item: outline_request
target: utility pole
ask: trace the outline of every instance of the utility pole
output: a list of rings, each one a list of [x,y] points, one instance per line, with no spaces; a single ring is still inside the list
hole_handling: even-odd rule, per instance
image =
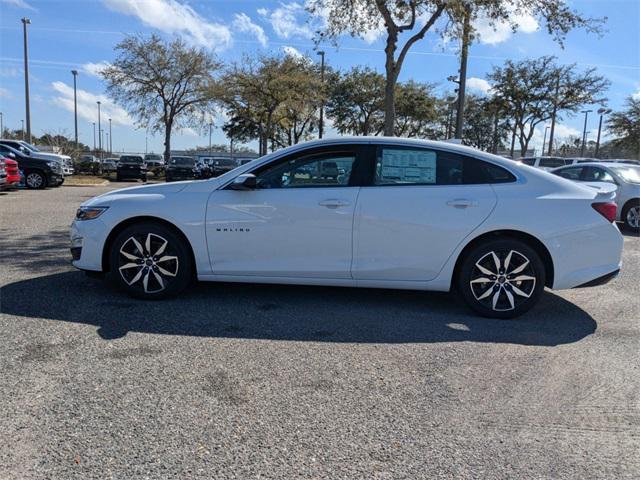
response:
[[[543,141],[542,147],[541,152],[542,150],[542,155],[544,155],[545,146],[546,142],[547,132],[550,128],[550,126],[545,126]]]
[[[77,79],[78,71],[74,69],[71,72],[73,76],[74,92],[74,122],[75,138],[75,142],[76,152],[78,149],[78,130],[77,107]]]
[[[32,141],[31,134],[30,109],[29,84],[28,59],[28,46],[27,25],[32,23],[27,17],[21,19],[23,26],[24,55],[24,64],[25,86],[25,96],[26,116],[27,140],[29,144]]]
[[[97,152],[96,151],[96,123],[94,122],[92,122],[93,126],[93,150],[94,156]]]
[[[24,142],[25,138],[25,131],[24,120],[21,120],[21,131],[22,139]]]
[[[598,158],[600,143],[602,126],[603,120],[603,116],[606,115],[610,114],[612,110],[610,109],[604,108],[600,108],[597,112],[600,116],[595,150],[594,157]]]
[[[112,146],[112,137],[113,139],[112,132],[112,119],[110,118],[108,119],[109,123],[109,137],[108,135],[109,141],[109,155],[111,156],[113,151]]]
[[[557,103],[560,87],[560,73],[558,72],[556,83],[554,98],[553,109],[552,113],[549,140],[548,155],[551,156],[552,152],[554,136],[556,119],[557,113]]]
[[[583,135],[581,151],[581,157],[584,157],[586,142],[586,138],[587,134],[586,131],[587,123],[588,113],[592,112],[592,110],[585,110],[585,111],[580,112],[585,114],[584,122]]]
[[[465,8],[463,28],[462,43],[459,76],[459,84],[458,101],[456,122],[455,135],[455,139],[462,139],[462,134],[464,118],[464,109],[466,82],[467,70],[468,48],[469,48],[471,29],[470,21],[471,13],[471,8],[468,4]]]
[[[209,126],[209,155],[213,154],[212,153],[212,125],[213,125],[210,121]]]
[[[324,131],[324,84],[325,62],[325,51],[318,51],[317,53],[321,58],[321,84],[323,89],[319,115],[319,138],[322,139]]]
[[[102,159],[102,136],[101,131],[102,133],[101,126],[101,109],[100,111],[101,105],[101,101],[97,101],[98,113],[98,131],[99,137],[98,139],[99,141],[100,159]]]
[[[0,112],[0,137],[2,137],[4,133],[3,118],[3,114],[4,113]]]

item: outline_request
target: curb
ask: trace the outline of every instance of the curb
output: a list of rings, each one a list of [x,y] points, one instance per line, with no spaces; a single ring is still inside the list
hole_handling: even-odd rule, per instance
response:
[[[62,187],[99,187],[107,185],[111,183],[107,180],[103,181],[105,182],[99,183],[86,184],[84,183],[80,184],[80,183],[73,184],[69,184],[63,183]]]

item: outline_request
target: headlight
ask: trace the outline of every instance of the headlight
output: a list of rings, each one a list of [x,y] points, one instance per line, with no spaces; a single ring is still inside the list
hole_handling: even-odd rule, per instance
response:
[[[94,219],[98,217],[105,211],[109,208],[107,207],[80,207],[76,213],[76,220],[82,221]]]
[[[47,165],[52,168],[55,168],[59,166],[59,163],[55,161],[47,161]]]

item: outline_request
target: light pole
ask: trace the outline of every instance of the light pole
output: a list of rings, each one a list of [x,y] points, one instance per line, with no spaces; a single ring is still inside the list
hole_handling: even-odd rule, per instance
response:
[[[109,146],[110,136],[108,132],[105,132],[106,140],[105,146]]]
[[[113,139],[112,132],[112,119],[110,118],[108,119],[109,123],[109,155],[112,155],[113,150],[112,149],[112,137]]]
[[[212,125],[213,125],[210,121],[209,126],[209,155],[213,154],[212,153]]]
[[[96,123],[94,122],[92,122],[93,126],[93,148],[94,156],[97,152],[96,151]]]
[[[321,58],[321,84],[323,89],[319,115],[319,138],[322,139],[324,131],[324,85],[325,63],[325,51],[318,51],[317,53]]]
[[[585,114],[583,132],[583,136],[581,150],[581,157],[584,157],[585,150],[586,144],[586,138],[587,134],[586,130],[587,124],[588,113],[592,112],[592,110],[585,110],[585,111],[580,112]]]
[[[101,109],[101,101],[97,101],[98,113],[98,123],[99,143],[100,157],[102,160],[102,138],[101,131],[102,133],[101,126],[101,112],[100,107]]]
[[[23,26],[24,55],[24,64],[25,86],[26,125],[28,142],[31,143],[31,133],[30,110],[29,87],[28,59],[28,46],[27,25],[32,23],[27,17],[21,19]]]
[[[597,112],[600,116],[599,120],[599,124],[596,144],[594,156],[596,158],[598,158],[600,143],[602,126],[603,120],[603,116],[606,115],[610,114],[612,110],[610,109],[604,108],[600,108]]]
[[[21,131],[22,139],[24,142],[25,138],[25,131],[24,120],[21,120]]]
[[[4,132],[3,119],[3,114],[4,113],[0,112],[0,137],[2,137]]]
[[[77,79],[78,71],[74,69],[71,72],[73,76],[74,92],[74,122],[75,140],[76,152],[78,148],[78,132],[77,109]]]
[[[550,126],[545,126],[543,141],[542,148],[542,155],[544,155],[546,141],[547,133],[550,128]]]

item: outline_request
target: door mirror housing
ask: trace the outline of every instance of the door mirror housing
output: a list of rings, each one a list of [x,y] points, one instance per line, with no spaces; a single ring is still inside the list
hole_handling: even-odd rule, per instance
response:
[[[234,179],[230,186],[231,189],[244,191],[245,190],[254,190],[257,186],[257,179],[255,175],[250,173],[240,175]]]

